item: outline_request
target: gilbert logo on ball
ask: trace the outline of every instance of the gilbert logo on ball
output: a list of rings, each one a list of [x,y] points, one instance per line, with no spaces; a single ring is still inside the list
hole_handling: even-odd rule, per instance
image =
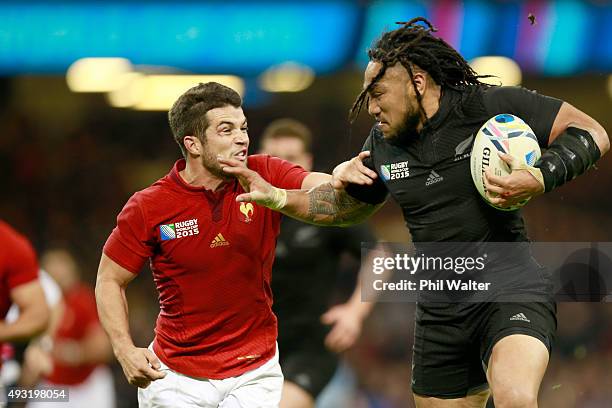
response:
[[[485,122],[476,135],[471,155],[471,173],[475,186],[480,194],[489,204],[498,209],[510,211],[516,210],[525,205],[528,199],[508,208],[501,208],[490,203],[486,195],[486,189],[484,181],[484,174],[487,169],[496,176],[508,176],[511,172],[509,166],[498,156],[498,152],[512,155],[518,162],[531,166],[540,158],[541,154],[537,139],[532,130],[523,120],[516,116],[509,114],[499,114]]]

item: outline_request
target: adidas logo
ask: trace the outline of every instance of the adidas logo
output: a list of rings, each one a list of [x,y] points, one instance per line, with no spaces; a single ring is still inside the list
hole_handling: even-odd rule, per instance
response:
[[[223,236],[221,233],[218,233],[216,237],[213,240],[210,245],[210,248],[213,248],[223,246],[229,246],[230,244]]]
[[[438,174],[438,173],[433,170],[432,169],[426,181],[425,185],[427,186],[440,182],[444,180],[444,178]]]
[[[519,313],[517,314],[516,314],[509,319],[512,321],[521,321],[530,322],[530,320],[523,314],[525,313]]]

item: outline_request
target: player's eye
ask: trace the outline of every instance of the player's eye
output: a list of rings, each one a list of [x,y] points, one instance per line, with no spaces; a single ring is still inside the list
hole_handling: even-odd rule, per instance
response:
[[[242,126],[241,131],[246,133],[247,131],[248,133],[248,127],[243,127]]]

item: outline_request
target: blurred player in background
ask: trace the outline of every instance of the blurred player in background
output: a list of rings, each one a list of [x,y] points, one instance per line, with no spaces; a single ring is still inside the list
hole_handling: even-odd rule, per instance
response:
[[[71,253],[64,249],[53,249],[44,253],[41,258],[41,265],[57,283],[62,291],[62,306],[56,320],[52,319],[49,335],[51,343],[48,347],[44,341],[30,346],[26,352],[24,373],[31,377],[38,376],[42,378],[42,385],[50,387],[69,387],[69,401],[62,405],[71,407],[110,408],[115,407],[115,394],[112,374],[107,364],[113,356],[109,341],[100,324],[97,313],[94,290],[81,281],[78,265]],[[45,406],[41,403],[29,403],[28,406]]]
[[[527,237],[520,211],[505,212],[495,209],[480,198],[471,178],[469,154],[473,136],[485,121],[500,113],[510,113],[522,118],[534,131],[540,145],[548,149],[533,166],[516,170],[511,156],[500,155],[514,171],[507,177],[486,176],[490,202],[507,207],[533,196],[552,190],[586,171],[610,148],[607,133],[594,119],[567,103],[520,88],[485,85],[460,54],[440,38],[434,36],[432,25],[421,17],[404,23],[398,29],[384,33],[369,51],[370,61],[366,69],[363,88],[352,109],[353,119],[364,104],[376,121],[360,155],[336,168],[334,182],[308,191],[277,191],[250,170],[237,167],[236,161],[222,160],[226,172],[239,176],[250,192],[238,199],[263,203],[304,221],[328,225],[347,225],[363,221],[378,209],[390,193],[400,205],[414,242],[525,242]],[[491,391],[496,407],[536,407],[539,388],[546,369],[556,326],[555,302],[523,303],[417,303],[412,385],[417,407],[484,407]],[[504,274],[520,276],[526,272],[537,274],[541,267],[530,256],[504,259]],[[390,169],[393,163],[400,163],[401,172],[390,178],[381,168]],[[537,289],[547,296],[545,285]],[[517,288],[513,286],[504,288],[510,293]]]
[[[18,343],[26,342],[31,338],[40,334],[45,330],[48,324],[50,312],[46,302],[44,293],[38,278],[38,264],[35,252],[28,240],[0,219],[0,345],[7,342]],[[10,306],[14,303],[19,309],[19,315],[16,320],[9,323],[4,320]],[[0,406],[3,402],[5,395],[2,384],[0,384]]]
[[[3,363],[1,369],[1,382],[8,386],[16,386],[24,388],[31,388],[36,385],[40,377],[40,372],[33,372],[23,365],[24,361],[25,353],[31,346],[35,345],[50,350],[52,343],[49,333],[53,333],[53,325],[59,320],[59,316],[62,312],[62,296],[61,289],[52,277],[43,269],[39,269],[39,281],[43,290],[50,313],[49,323],[46,330],[38,336],[34,337],[27,343],[7,343],[3,344]],[[13,304],[7,313],[5,321],[10,324],[19,318],[19,309],[16,304]],[[50,366],[49,358],[45,358],[49,363],[48,368]]]
[[[278,319],[278,341],[280,353],[280,362],[285,379],[280,408],[302,408],[313,407],[315,399],[333,376],[338,364],[337,354],[352,346],[360,334],[363,321],[371,310],[373,303],[361,301],[361,292],[358,284],[348,303],[337,305],[328,310],[334,292],[343,254],[359,262],[361,254],[361,242],[371,242],[375,240],[367,227],[363,226],[348,228],[323,228],[309,225],[288,217],[283,217],[277,244],[272,279],[272,290],[274,297],[273,309]],[[273,122],[263,131],[260,153],[278,157],[301,166],[308,171],[312,171],[311,133],[305,125],[293,119],[280,119]],[[331,325],[331,330],[324,325]]]
[[[131,197],[117,218],[117,225],[105,244],[99,268],[96,294],[101,321],[109,336],[116,356],[129,382],[138,387],[140,406],[195,407],[277,407],[280,400],[283,380],[277,352],[277,322],[271,308],[272,298],[270,279],[281,215],[259,205],[236,203],[236,197],[244,191],[236,179],[223,172],[217,158],[233,158],[243,166],[256,170],[272,184],[284,188],[310,188],[332,179],[328,174],[312,173],[280,159],[261,155],[248,156],[249,141],[247,123],[239,94],[225,86],[210,82],[192,88],[179,97],[169,112],[169,122],[175,139],[185,158],[178,161],[168,175]],[[151,348],[140,348],[133,344],[129,329],[125,290],[148,259],[159,294],[160,311]]]

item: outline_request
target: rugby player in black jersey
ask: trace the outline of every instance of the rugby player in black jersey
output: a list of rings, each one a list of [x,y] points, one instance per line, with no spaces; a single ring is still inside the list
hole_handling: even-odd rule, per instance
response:
[[[244,201],[254,201],[301,220],[324,225],[349,225],[363,221],[378,209],[389,194],[399,203],[415,243],[438,241],[473,242],[519,242],[527,240],[520,211],[507,212],[495,210],[481,199],[471,179],[469,165],[470,139],[485,121],[499,113],[513,114],[523,119],[534,131],[541,146],[547,148],[535,165],[526,169],[516,169],[507,177],[486,176],[490,201],[506,208],[523,200],[552,190],[588,170],[609,148],[608,134],[598,122],[568,103],[521,88],[484,85],[459,52],[434,35],[432,25],[420,17],[382,35],[368,52],[370,60],[365,72],[364,86],[351,111],[354,118],[364,103],[376,122],[359,156],[338,166],[331,183],[307,191],[283,191],[268,185],[256,173],[237,167],[237,163],[223,161],[227,172],[237,175],[249,193],[237,198]],[[538,390],[548,363],[551,344],[556,327],[555,305],[552,301],[535,303],[493,303],[433,304],[421,303],[417,306],[412,390],[418,407],[483,407],[491,393],[496,407],[537,407]],[[387,180],[381,166],[394,163],[407,169],[396,178]]]
[[[272,276],[272,288],[274,299],[273,310],[278,319],[278,343],[284,379],[280,408],[314,408],[315,400],[334,374],[338,363],[337,354],[352,346],[359,336],[363,322],[371,310],[373,303],[361,301],[361,292],[358,284],[349,301],[329,308],[335,289],[342,257],[346,255],[358,261],[361,255],[361,242],[371,242],[375,239],[365,224],[348,228],[322,228],[307,224],[288,217],[283,217],[276,247],[276,253]],[[312,171],[313,159],[310,149],[311,143],[311,131],[303,124],[296,120],[285,118],[270,123],[263,132],[260,144],[260,153],[278,157],[299,165],[308,171]]]

